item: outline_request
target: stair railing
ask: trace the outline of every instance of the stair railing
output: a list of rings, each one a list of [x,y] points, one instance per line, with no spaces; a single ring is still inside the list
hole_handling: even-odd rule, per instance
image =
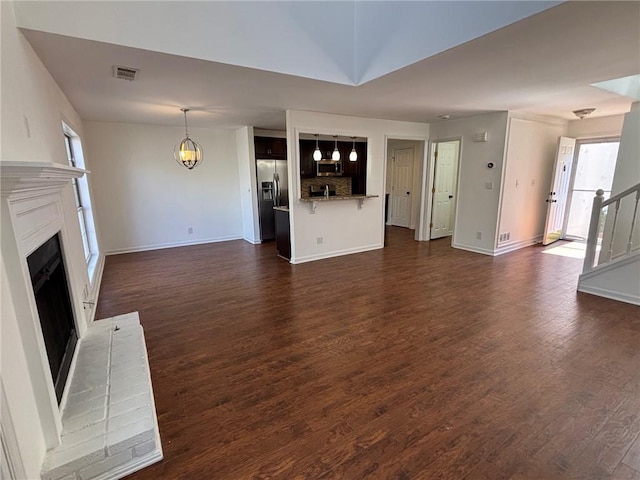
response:
[[[616,237],[616,230],[618,226],[618,216],[622,200],[635,194],[635,202],[632,215],[629,224],[629,234],[624,253],[620,254],[616,258],[629,256],[634,249],[633,240],[635,228],[637,224],[638,205],[640,200],[640,183],[639,183],[604,201],[604,192],[601,188],[597,190],[593,202],[583,269],[583,273],[589,272],[598,266],[606,264],[614,259],[614,241]],[[610,236],[607,247],[606,254],[600,263],[596,265],[596,255],[602,246],[600,242],[603,238],[606,215],[610,205],[614,205],[614,215],[610,231]]]

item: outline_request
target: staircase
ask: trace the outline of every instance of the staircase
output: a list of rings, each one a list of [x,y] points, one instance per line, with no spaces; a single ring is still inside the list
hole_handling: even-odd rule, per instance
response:
[[[599,189],[594,198],[583,270],[578,282],[578,291],[596,295],[633,304],[640,305],[640,234],[638,226],[638,206],[640,199],[640,183],[606,200],[603,197],[604,191]]]

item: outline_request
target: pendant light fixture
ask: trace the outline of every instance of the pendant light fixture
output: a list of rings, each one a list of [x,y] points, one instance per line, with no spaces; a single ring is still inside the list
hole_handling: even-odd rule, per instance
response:
[[[313,153],[313,157],[314,161],[320,161],[322,158],[322,154],[319,148],[318,141],[319,134],[317,134],[315,135],[316,139],[316,147]]]
[[[335,143],[334,150],[332,154],[332,160],[337,161],[341,160],[340,159],[340,153],[337,146],[337,140],[338,136],[336,135],[334,135]]]
[[[350,152],[349,159],[352,163],[353,162],[357,161],[358,156],[355,147],[355,138],[357,137],[351,137],[352,139],[352,151]]]
[[[190,109],[184,108],[180,110],[184,113],[185,129],[185,138],[174,148],[174,155],[176,162],[191,170],[202,163],[202,148],[195,141],[191,140],[188,133],[187,120],[187,113]]]

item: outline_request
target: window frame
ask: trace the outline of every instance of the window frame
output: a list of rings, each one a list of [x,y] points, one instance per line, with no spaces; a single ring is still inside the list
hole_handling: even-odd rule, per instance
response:
[[[72,179],[72,188],[83,248],[83,252],[90,282],[93,284],[95,271],[99,254],[95,228],[95,224],[89,191],[87,175],[85,173],[83,176]],[[80,138],[74,131],[63,122],[63,133],[67,160],[72,167],[84,169],[84,160]]]

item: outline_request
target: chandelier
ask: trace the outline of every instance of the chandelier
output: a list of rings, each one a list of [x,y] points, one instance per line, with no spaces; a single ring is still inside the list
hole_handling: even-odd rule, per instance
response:
[[[190,109],[184,108],[180,109],[184,113],[185,129],[185,138],[174,148],[174,156],[176,161],[190,170],[201,164],[203,159],[202,154],[202,147],[190,138],[189,136],[187,124],[187,113]]]

